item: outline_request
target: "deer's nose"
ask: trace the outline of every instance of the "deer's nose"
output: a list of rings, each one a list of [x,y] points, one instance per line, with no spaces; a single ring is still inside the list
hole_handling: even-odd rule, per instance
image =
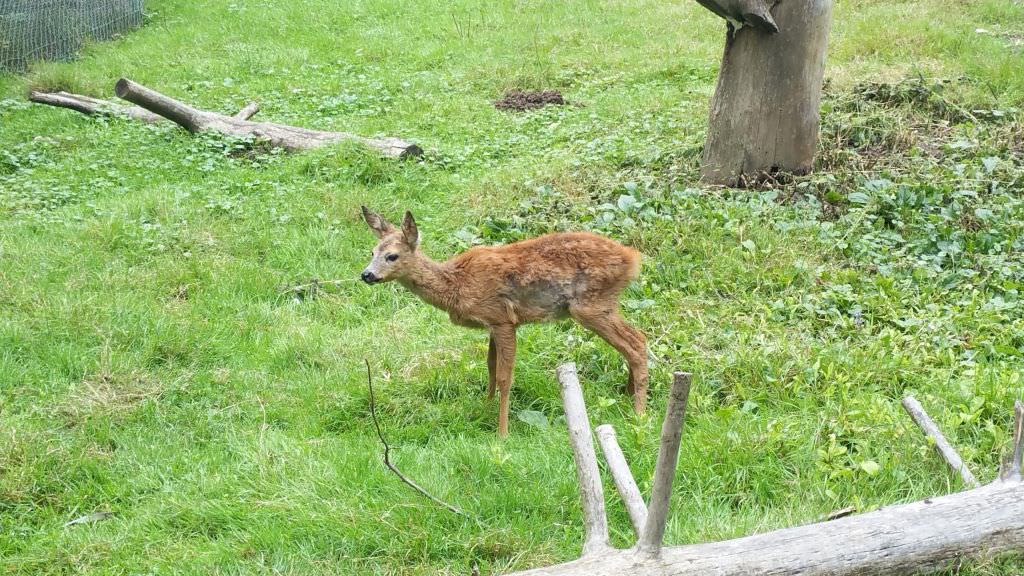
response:
[[[367,270],[364,270],[361,275],[361,279],[368,284],[376,282],[379,279],[373,273]]]

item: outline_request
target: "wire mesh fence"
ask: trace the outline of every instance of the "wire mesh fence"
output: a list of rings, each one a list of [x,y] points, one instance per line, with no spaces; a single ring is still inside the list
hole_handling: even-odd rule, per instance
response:
[[[143,19],[143,0],[0,0],[0,71],[22,71],[32,62],[40,60],[66,60],[75,56],[86,40],[104,40],[140,26]]]

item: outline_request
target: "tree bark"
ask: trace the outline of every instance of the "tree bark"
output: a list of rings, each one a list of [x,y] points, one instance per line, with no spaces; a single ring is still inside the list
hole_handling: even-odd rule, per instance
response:
[[[772,11],[778,34],[765,33],[765,28],[754,26],[737,29],[730,23],[715,95],[712,100],[707,139],[703,156],[702,177],[704,183],[741,186],[758,182],[777,173],[805,174],[811,170],[818,137],[820,100],[833,0],[782,0]]]
[[[746,576],[761,575],[840,576],[899,575],[924,572],[948,566],[964,557],[987,557],[1003,552],[1024,550],[1024,485],[1017,481],[999,481],[973,490],[882,509],[864,514],[720,542],[662,548],[660,556],[655,558],[630,550],[618,550],[554,566],[518,572],[513,576]]]
[[[118,97],[133,103],[138,106],[123,106],[85,96],[63,93],[48,94],[33,92],[29,99],[35,102],[72,109],[87,114],[108,114],[121,115],[145,122],[156,122],[170,120],[191,132],[213,131],[240,137],[254,137],[267,140],[271,146],[279,147],[294,151],[311,149],[344,141],[356,141],[390,158],[404,158],[422,155],[421,147],[396,138],[368,138],[344,132],[321,131],[267,122],[254,122],[247,120],[259,110],[257,104],[250,104],[233,116],[229,116],[197,109],[146,87],[126,79],[120,79],[115,86],[115,92]]]

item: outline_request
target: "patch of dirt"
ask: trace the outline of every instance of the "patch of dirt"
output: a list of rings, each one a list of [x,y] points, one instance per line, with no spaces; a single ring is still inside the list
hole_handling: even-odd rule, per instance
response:
[[[500,110],[517,111],[523,111],[537,109],[550,105],[564,105],[568,104],[559,91],[552,90],[542,91],[527,91],[513,90],[505,93],[504,97],[494,103],[495,108]]]

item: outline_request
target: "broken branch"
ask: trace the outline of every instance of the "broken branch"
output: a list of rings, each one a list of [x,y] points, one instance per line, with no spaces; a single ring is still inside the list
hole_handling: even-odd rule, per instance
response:
[[[592,439],[590,426],[579,381],[574,363],[566,363],[558,367],[556,372],[560,385],[569,437],[576,466],[584,517],[585,541],[583,548],[583,556],[600,553],[610,548],[602,485]]]
[[[606,424],[599,426],[595,429],[598,440],[618,492],[625,506],[636,536],[640,537],[643,527],[646,522],[648,514],[647,508],[625,458],[617,442],[615,430],[611,425]]]
[[[926,436],[930,437],[934,440],[936,449],[953,471],[959,473],[964,483],[973,488],[978,488],[980,484],[964,463],[956,450],[952,447],[934,422],[928,415],[921,404],[911,396],[906,396],[902,402],[903,407],[916,423],[924,432]]]
[[[671,493],[678,461],[678,455],[688,399],[691,377],[689,373],[675,372],[661,435],[661,439],[647,518],[637,548],[652,555],[657,555],[661,547],[665,529]]]
[[[258,112],[260,108],[258,103],[254,102],[251,102],[240,110],[240,111],[233,116],[234,118],[242,120],[248,120]]]
[[[37,103],[74,110],[83,114],[92,115],[122,116],[149,123],[154,123],[166,121],[163,117],[136,106],[126,106],[91,97],[63,92],[47,93],[32,91],[29,97],[30,101]]]
[[[437,498],[402,473],[390,460],[390,447],[382,433],[377,416],[376,411],[375,398],[372,383],[372,376],[370,366],[368,360],[364,359],[367,370],[369,397],[369,407],[371,415],[377,435],[384,447],[384,451],[383,460],[386,467],[390,470],[403,482],[430,500],[456,514],[469,518],[467,514],[460,509]]]

